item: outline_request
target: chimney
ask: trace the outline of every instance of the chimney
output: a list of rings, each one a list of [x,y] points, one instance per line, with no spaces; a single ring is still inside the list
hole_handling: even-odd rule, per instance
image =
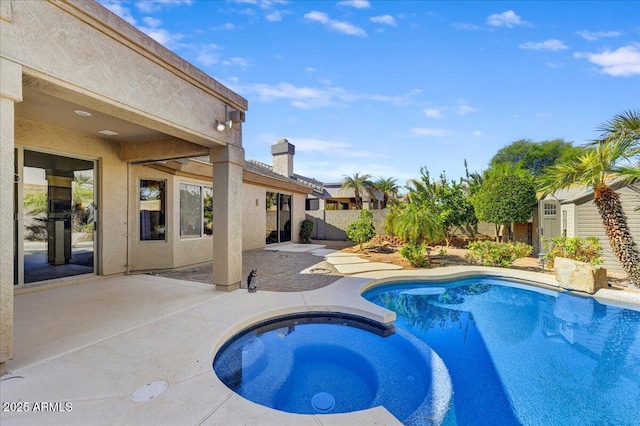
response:
[[[271,146],[271,150],[273,158],[273,171],[286,177],[291,177],[293,174],[293,157],[295,153],[295,146],[289,143],[287,139],[282,138],[275,144]]]

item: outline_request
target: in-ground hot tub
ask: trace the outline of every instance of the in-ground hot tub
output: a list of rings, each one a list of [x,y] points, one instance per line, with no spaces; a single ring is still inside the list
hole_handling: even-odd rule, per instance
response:
[[[213,365],[216,374],[228,387],[245,398],[262,405],[286,412],[305,414],[344,413],[382,405],[405,424],[432,422],[439,425],[449,408],[452,390],[449,374],[441,358],[425,344],[407,333],[363,318],[344,314],[329,314],[325,312],[301,314],[277,318],[254,326],[234,336],[217,352]]]

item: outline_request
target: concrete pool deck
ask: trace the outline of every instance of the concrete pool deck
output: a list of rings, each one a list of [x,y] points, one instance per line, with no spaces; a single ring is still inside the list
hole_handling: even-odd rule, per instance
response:
[[[15,358],[7,364],[9,373],[0,379],[0,399],[2,403],[22,403],[30,408],[30,412],[1,412],[1,425],[101,425],[126,424],[149,425],[345,425],[349,424],[386,425],[401,424],[382,406],[356,413],[325,415],[303,415],[283,413],[248,401],[228,389],[217,377],[211,367],[214,354],[229,337],[249,325],[271,317],[290,313],[316,311],[340,311],[368,317],[383,322],[393,321],[395,314],[366,301],[359,295],[362,290],[379,281],[425,278],[438,279],[459,277],[470,274],[490,274],[528,281],[535,280],[551,288],[557,286],[552,276],[531,272],[506,269],[456,266],[427,270],[401,271],[379,271],[341,278],[327,286],[309,291],[248,293],[245,289],[226,293],[215,291],[211,285],[148,275],[137,275],[94,279],[77,284],[18,295],[15,299]],[[169,385],[164,392],[145,402],[133,402],[130,396],[143,385],[162,380]],[[622,298],[616,303],[640,306],[640,293],[607,290],[602,294],[609,299]],[[34,412],[34,403],[70,403],[71,410],[59,412]]]

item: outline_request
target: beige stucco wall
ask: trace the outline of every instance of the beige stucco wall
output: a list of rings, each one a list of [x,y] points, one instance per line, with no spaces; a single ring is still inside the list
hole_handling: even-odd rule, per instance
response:
[[[253,185],[245,183],[243,186],[243,250],[252,250],[266,247],[266,229],[267,225],[266,196],[266,192],[277,192],[285,194],[292,195],[293,212],[292,221],[292,242],[297,242],[299,239],[299,234],[302,222],[305,218],[305,213],[304,208],[305,204],[306,194],[293,193],[276,188]]]
[[[96,175],[97,186],[98,232],[96,247],[98,251],[98,272],[103,275],[109,275],[126,272],[127,258],[127,186],[126,181],[127,165],[118,159],[118,146],[95,137],[51,126],[22,119],[16,119],[16,129],[15,138],[16,144],[25,148],[56,154],[98,161],[98,169]]]
[[[243,250],[250,250],[265,247],[266,213],[266,193],[267,189],[263,187],[253,185],[243,184],[243,207],[242,211],[243,221]]]
[[[174,209],[175,189],[175,184],[172,176],[162,171],[139,165],[140,166],[130,166],[129,173],[129,190],[131,195],[129,201],[129,245],[130,249],[129,260],[129,271],[139,271],[170,268],[174,267],[174,251],[172,245],[176,239],[176,233],[171,231],[175,229],[176,218]],[[165,194],[165,207],[166,227],[165,240],[140,241],[140,234],[139,184],[141,179],[160,180],[166,181]]]
[[[24,66],[24,73],[29,76],[27,84],[60,97],[192,142],[213,146],[227,142],[241,146],[241,132],[216,132],[215,119],[224,118],[225,103],[246,110],[246,101],[119,18],[97,3],[89,2],[12,1],[12,23],[4,22],[0,25],[1,52],[2,56]]]
[[[130,176],[129,189],[131,194],[129,207],[130,215],[130,271],[136,271],[155,270],[176,268],[211,261],[213,253],[213,241],[211,237],[180,239],[180,184],[185,183],[212,187],[211,181],[174,175],[166,172],[142,165],[130,166]],[[139,183],[141,179],[163,180],[167,183],[165,188],[166,206],[166,224],[167,230],[164,240],[140,241],[140,226]]]
[[[15,127],[14,118],[15,102],[22,102],[21,67],[10,61],[0,58],[0,183],[0,246],[0,301],[0,375],[4,374],[6,360],[7,361],[13,357],[13,312],[14,258],[8,254],[13,252],[14,234],[13,206],[14,202],[14,139]],[[5,4],[0,9],[0,19],[10,19],[11,11]]]

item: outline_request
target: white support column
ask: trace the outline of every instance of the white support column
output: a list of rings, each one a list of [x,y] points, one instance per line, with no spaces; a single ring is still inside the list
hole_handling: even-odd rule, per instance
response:
[[[5,362],[13,358],[13,320],[14,306],[13,301],[14,279],[14,218],[14,143],[14,102],[22,102],[22,66],[0,57],[0,180],[2,184],[0,188],[0,252],[4,255],[0,256],[0,375],[5,374]]]
[[[213,234],[213,283],[218,291],[232,291],[240,288],[242,277],[242,178],[244,159],[244,148],[229,144],[225,147],[214,148],[210,149],[210,156],[213,167]]]

